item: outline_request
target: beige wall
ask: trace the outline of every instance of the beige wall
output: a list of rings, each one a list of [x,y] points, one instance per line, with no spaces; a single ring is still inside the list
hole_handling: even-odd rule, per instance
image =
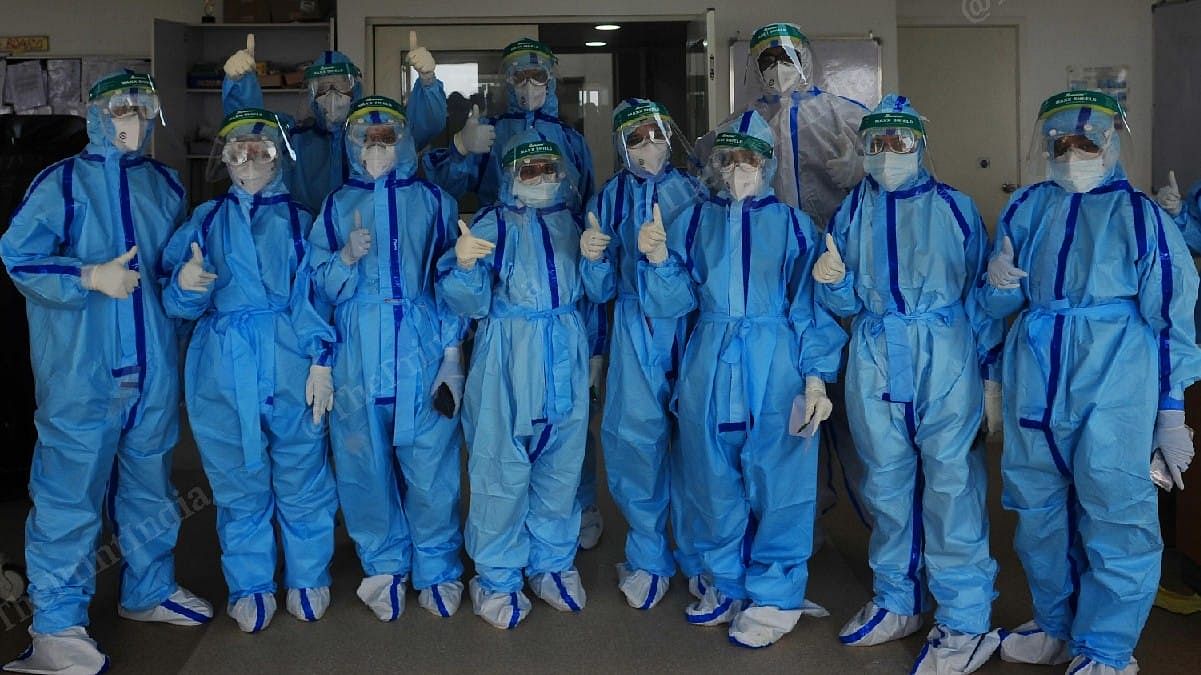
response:
[[[1128,112],[1134,134],[1134,149],[1123,148],[1123,162],[1132,182],[1141,189],[1148,190],[1151,186],[1152,65],[1152,0],[896,0],[897,21],[901,24],[966,25],[973,23],[1017,25],[1019,30],[1019,126],[1024,154],[1041,102],[1048,96],[1066,88],[1068,67],[1086,65],[1126,65],[1130,67]],[[964,7],[980,8],[977,14],[965,13]]]
[[[82,2],[78,0],[3,0],[0,21],[0,35],[49,35],[52,55],[76,56],[89,55],[112,55],[150,57],[153,19],[158,18],[187,22],[199,22],[202,12],[202,0],[117,0],[110,2]],[[220,20],[221,0],[216,0],[217,15]]]

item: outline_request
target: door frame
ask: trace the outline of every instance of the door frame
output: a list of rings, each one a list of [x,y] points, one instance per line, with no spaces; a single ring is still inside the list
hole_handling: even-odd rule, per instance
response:
[[[1018,132],[1014,140],[1016,147],[1018,186],[1028,184],[1026,153],[1026,140],[1021,130],[1029,126],[1023,123],[1021,112],[1024,108],[1022,80],[1022,54],[1024,46],[1026,18],[1022,17],[1003,16],[990,18],[978,23],[973,23],[958,15],[953,17],[905,16],[896,16],[898,46],[901,39],[901,28],[994,28],[1013,27],[1016,33],[1015,56],[1015,83],[1014,102],[1015,127]],[[900,65],[898,54],[897,73],[898,90],[900,87]]]
[[[451,17],[367,17],[365,21],[363,82],[370,83],[370,90],[375,92],[375,31],[377,27],[396,26],[496,25],[574,23],[671,22],[701,22],[705,24],[707,36],[707,61],[709,65],[706,95],[710,129],[715,128],[718,120],[716,69],[716,33],[715,10],[708,8],[693,14],[602,15],[581,14],[577,15],[531,16]]]

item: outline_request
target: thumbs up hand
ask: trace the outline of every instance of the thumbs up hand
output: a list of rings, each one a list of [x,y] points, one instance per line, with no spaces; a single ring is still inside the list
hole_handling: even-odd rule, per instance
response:
[[[480,123],[480,114],[478,105],[473,104],[472,110],[467,119],[464,126],[453,138],[454,145],[461,155],[476,154],[484,154],[489,152],[494,144],[496,135],[494,125]]]
[[[231,79],[237,79],[256,70],[254,33],[248,33],[245,48],[237,51],[227,59],[224,65],[224,70],[227,76]]]
[[[1159,205],[1173,217],[1178,216],[1182,208],[1181,201],[1181,194],[1175,177],[1174,170],[1169,171],[1169,184],[1160,188],[1157,193],[1155,198]]]
[[[590,261],[597,261],[601,259],[612,237],[603,232],[595,214],[590,211],[587,215],[589,226],[582,234],[580,240],[580,247],[581,255]]]
[[[1001,250],[991,259],[988,265],[988,277],[990,285],[997,289],[1008,290],[1019,288],[1020,284],[1020,279],[1026,277],[1027,273],[1019,268],[1014,263],[1014,251],[1011,240],[1008,236],[1004,236]]]
[[[638,237],[638,249],[652,264],[658,265],[666,261],[668,254],[666,243],[667,235],[662,220],[661,211],[656,201],[652,207],[652,220],[641,226]]]
[[[179,272],[177,283],[182,290],[192,292],[205,292],[218,276],[205,270],[203,253],[198,243],[194,242],[191,245],[192,256]]]
[[[129,269],[128,264],[137,254],[136,244],[123,254],[103,264],[84,266],[81,270],[81,285],[90,290],[96,290],[114,299],[126,299],[140,283],[140,276],[138,271]]]
[[[826,251],[820,256],[814,265],[812,275],[817,282],[824,284],[835,284],[841,282],[845,277],[846,272],[845,265],[832,234],[827,232],[825,236]]]
[[[418,45],[417,30],[409,30],[409,49],[406,56],[406,64],[415,69],[423,83],[427,85],[432,84],[435,77],[436,62],[429,50]]]
[[[477,261],[491,254],[495,247],[494,243],[474,236],[464,221],[460,219],[459,224],[460,235],[455,245],[455,252],[458,264],[461,269],[468,270],[473,269]]]
[[[370,231],[362,226],[360,211],[354,211],[354,228],[349,232],[347,241],[340,252],[342,260],[347,266],[352,266],[361,260],[369,251],[372,243],[372,235]]]

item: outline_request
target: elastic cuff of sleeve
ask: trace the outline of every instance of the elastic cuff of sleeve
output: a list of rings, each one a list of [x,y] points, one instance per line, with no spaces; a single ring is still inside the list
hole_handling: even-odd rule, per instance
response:
[[[1183,411],[1184,407],[1184,403],[1182,400],[1174,398],[1170,396],[1165,396],[1160,399],[1159,410]]]

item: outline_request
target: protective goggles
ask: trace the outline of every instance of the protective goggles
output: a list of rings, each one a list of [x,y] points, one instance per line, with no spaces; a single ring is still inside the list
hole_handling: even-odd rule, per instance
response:
[[[312,97],[316,98],[332,92],[336,92],[348,96],[352,95],[357,80],[353,76],[344,74],[342,75],[327,75],[308,80],[307,84]]]
[[[520,181],[527,183],[539,182],[560,173],[560,165],[558,159],[546,158],[536,158],[521,161],[523,162],[514,168],[515,174]]]
[[[240,166],[248,162],[265,163],[274,161],[278,156],[278,149],[275,142],[265,137],[259,136],[246,136],[226,141],[222,150],[222,161],[229,166]]]
[[[161,109],[159,98],[156,93],[145,91],[127,91],[112,93],[103,104],[103,110],[112,118],[123,118],[135,114],[145,120],[158,116]]]
[[[1077,150],[1092,155],[1097,155],[1101,153],[1103,144],[1086,134],[1071,134],[1048,139],[1049,152],[1053,158],[1058,158],[1073,150]]]
[[[912,130],[907,128],[899,128],[895,129],[874,129],[864,132],[864,150],[867,155],[877,155],[883,152],[891,152],[897,154],[910,154],[916,151],[920,144],[921,135]]]
[[[738,165],[743,164],[758,168],[766,159],[764,156],[750,149],[738,148],[718,150],[714,152],[714,162],[722,171],[729,170]]]
[[[550,72],[540,67],[535,68],[527,68],[512,71],[507,78],[508,82],[515,87],[530,83],[540,86],[547,85],[550,79]]]
[[[626,147],[631,149],[643,147],[649,144],[667,144],[670,139],[670,133],[660,125],[652,122],[640,125],[624,132],[623,138]]]
[[[757,65],[761,73],[778,64],[793,65],[794,61],[790,51],[780,46],[776,46],[767,48],[757,56]]]
[[[395,146],[403,136],[405,128],[404,122],[390,121],[381,123],[357,123],[348,125],[348,131],[351,141],[360,147],[369,147],[377,145],[386,146]]]

